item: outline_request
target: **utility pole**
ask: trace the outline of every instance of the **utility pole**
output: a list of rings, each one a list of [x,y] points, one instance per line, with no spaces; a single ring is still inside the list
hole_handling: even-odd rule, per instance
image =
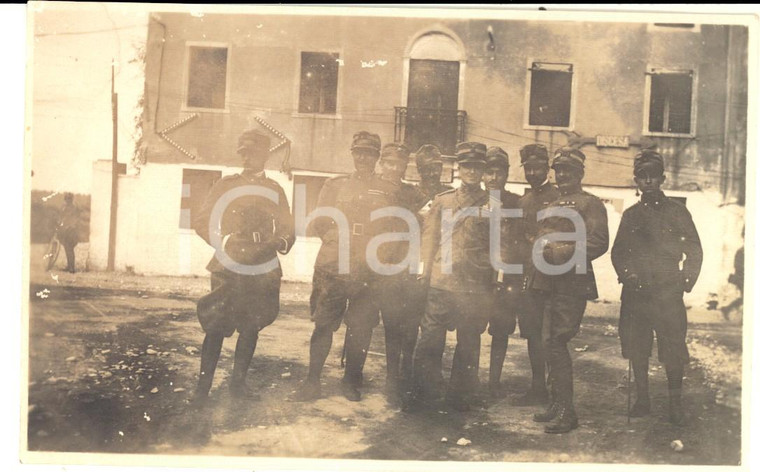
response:
[[[118,163],[117,159],[118,113],[118,97],[115,91],[114,63],[112,59],[111,77],[112,81],[111,91],[112,111],[112,124],[113,128],[112,135],[112,149],[111,190],[109,237],[107,270],[112,272],[115,268],[116,230],[118,202]]]

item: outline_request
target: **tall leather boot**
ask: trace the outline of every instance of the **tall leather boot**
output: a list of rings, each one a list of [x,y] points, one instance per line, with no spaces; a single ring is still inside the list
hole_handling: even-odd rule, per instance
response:
[[[231,396],[235,398],[240,398],[245,397],[247,393],[245,387],[245,379],[257,344],[258,336],[258,332],[239,334],[236,346],[235,353],[233,370],[229,386],[230,390]]]
[[[642,360],[632,360],[633,373],[636,387],[636,401],[629,412],[629,417],[642,417],[648,415],[651,409],[650,400],[648,390],[648,375],[649,363],[647,358]]]
[[[489,385],[488,383],[489,394],[494,398],[500,398],[504,396],[504,392],[501,388],[500,380],[508,347],[508,336],[492,336],[492,340],[490,353],[489,376]]]
[[[213,379],[220,355],[224,338],[224,335],[217,335],[207,334],[204,339],[201,352],[200,372],[198,382],[192,402],[192,404],[198,407],[203,406],[206,401],[212,385]]]
[[[371,340],[371,329],[353,328],[349,326],[347,329],[346,340],[346,365],[343,379],[341,383],[341,390],[344,396],[350,401],[360,401],[361,395],[359,388],[362,386],[363,376],[362,372]]]
[[[666,374],[668,379],[669,397],[669,419],[672,424],[679,426],[685,425],[686,420],[681,402],[681,398],[683,375],[683,366],[666,366]]]
[[[516,406],[543,405],[550,401],[549,392],[547,388],[546,370],[546,357],[544,350],[543,342],[539,336],[533,337],[527,339],[529,357],[532,373],[532,377],[531,388],[523,395],[515,399],[512,404]]]
[[[556,416],[552,422],[545,427],[545,432],[552,434],[559,434],[568,432],[578,427],[578,419],[573,406],[572,403],[559,403]]]

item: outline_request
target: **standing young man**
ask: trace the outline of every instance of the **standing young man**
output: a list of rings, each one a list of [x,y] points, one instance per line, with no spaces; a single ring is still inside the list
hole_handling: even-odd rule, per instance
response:
[[[443,162],[440,151],[437,146],[430,144],[425,144],[420,147],[415,154],[415,162],[420,178],[419,189],[426,197],[426,203],[431,202],[435,196],[445,191],[453,189],[452,187],[441,183],[440,181],[443,169]]]
[[[581,182],[584,176],[585,155],[575,148],[564,148],[557,152],[552,163],[560,195],[547,209],[556,214],[540,220],[537,236],[543,246],[542,254],[535,254],[550,266],[537,266],[531,289],[537,290],[546,298],[542,328],[543,338],[548,358],[550,380],[553,392],[552,403],[546,412],[534,415],[534,422],[552,422],[545,427],[545,433],[564,433],[577,428],[578,422],[573,402],[573,382],[572,361],[567,344],[578,333],[588,300],[592,300],[598,297],[592,262],[608,250],[609,240],[606,208],[600,199],[582,190]],[[578,241],[542,239],[556,233],[578,233]],[[581,219],[586,231],[578,229],[580,222],[572,219]]]
[[[520,206],[523,210],[522,228],[523,236],[519,244],[524,273],[521,294],[521,302],[518,317],[520,336],[526,339],[532,374],[531,386],[526,393],[512,401],[515,406],[544,405],[549,399],[546,383],[546,356],[542,336],[543,315],[545,298],[539,293],[529,289],[536,272],[532,257],[532,250],[538,230],[537,213],[547,207],[559,197],[559,191],[549,180],[549,155],[546,147],[541,144],[529,144],[520,149],[520,157],[526,181],[531,186],[520,200]]]
[[[339,224],[332,218],[321,217],[314,221],[315,229],[322,241],[315,265],[311,301],[311,318],[315,325],[310,342],[309,368],[307,378],[290,399],[294,401],[313,401],[321,396],[320,380],[323,367],[332,345],[333,332],[338,330],[344,319],[347,327],[345,346],[346,365],[340,391],[350,401],[360,401],[364,366],[374,327],[379,324],[379,314],[372,302],[370,286],[377,277],[366,259],[366,248],[372,237],[384,231],[385,222],[381,220],[371,221],[371,213],[375,210],[395,205],[395,187],[375,174],[375,168],[380,154],[381,142],[377,134],[362,131],[354,135],[351,148],[355,171],[351,175],[335,177],[326,181],[319,195],[317,207],[326,207],[338,210],[347,224],[347,234],[343,235]],[[347,271],[341,270],[341,249],[349,244]]]
[[[224,338],[232,335],[236,329],[239,333],[235,350],[233,371],[229,385],[231,395],[236,398],[245,397],[245,378],[256,347],[259,331],[273,322],[279,313],[279,292],[282,273],[276,253],[287,254],[295,240],[294,225],[286,196],[280,185],[265,176],[264,167],[269,154],[270,139],[265,135],[252,129],[240,135],[237,152],[243,158],[243,173],[224,177],[211,188],[202,208],[193,219],[193,227],[199,236],[218,250],[206,268],[211,272],[211,293],[199,300],[198,311],[206,334],[202,345],[200,373],[194,401],[199,406],[205,402],[212,385]],[[207,321],[206,313],[216,313]]]
[[[491,396],[497,398],[503,396],[500,381],[508,346],[508,336],[515,332],[517,311],[519,306],[522,278],[521,274],[506,274],[502,271],[496,271],[495,304],[489,324],[488,331],[492,338],[491,342],[488,389]],[[502,209],[514,210],[519,208],[519,196],[505,189],[509,173],[509,165],[508,154],[499,147],[489,147],[486,154],[486,166],[482,180],[488,193],[495,192]],[[520,246],[522,234],[520,218],[501,219],[501,232],[500,251],[501,261],[506,264],[521,264]]]
[[[389,403],[406,405],[411,394],[412,378],[413,356],[419,330],[419,324],[425,307],[427,287],[417,282],[416,278],[407,268],[401,272],[391,275],[380,275],[373,284],[372,291],[373,302],[381,312],[385,335],[385,344],[387,368],[386,393]],[[418,224],[417,229],[421,229],[421,218],[418,212],[427,202],[425,195],[415,186],[402,181],[409,161],[409,151],[403,144],[389,143],[383,147],[379,163],[380,174],[382,179],[392,184],[395,189],[398,206],[414,214]],[[378,256],[383,264],[400,264],[410,255],[411,245],[406,241],[385,242],[378,250]],[[394,218],[395,232],[409,232],[412,238],[420,239],[420,232],[413,233],[406,223],[399,218]]]
[[[80,209],[73,203],[74,197],[73,193],[68,192],[64,194],[64,204],[61,210],[59,227],[58,232],[58,238],[64,248],[67,259],[67,266],[66,271],[74,273],[76,269],[75,254],[75,248],[79,241],[78,234],[78,227],[80,215]]]
[[[488,216],[482,216],[481,211],[487,209],[489,197],[481,185],[486,159],[486,146],[475,141],[457,144],[457,157],[461,187],[437,195],[425,220],[422,242],[423,279],[429,280],[427,303],[421,326],[421,334],[415,354],[414,367],[416,398],[426,403],[435,402],[440,398],[443,388],[442,362],[447,330],[456,330],[457,342],[445,401],[456,410],[464,411],[469,409],[470,398],[476,387],[481,334],[485,331],[492,310],[493,272],[489,257]]]
[[[632,417],[646,416],[651,411],[648,390],[648,372],[654,332],[657,338],[658,358],[665,366],[668,385],[670,421],[680,426],[685,420],[681,402],[681,395],[684,366],[690,361],[686,343],[687,316],[682,293],[691,291],[700,273],[703,255],[700,240],[690,214],[684,205],[665,196],[660,188],[665,180],[663,157],[655,151],[645,150],[636,156],[634,163],[634,179],[642,194],[641,201],[625,211],[611,253],[612,261],[620,281],[623,285],[619,329],[623,357],[631,360],[637,392],[636,401],[629,413]]]

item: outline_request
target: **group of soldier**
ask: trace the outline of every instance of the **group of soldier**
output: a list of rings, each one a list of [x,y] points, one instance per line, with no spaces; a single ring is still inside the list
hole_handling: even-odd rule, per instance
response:
[[[350,148],[355,172],[325,181],[316,207],[336,209],[342,217],[319,216],[311,224],[322,242],[314,268],[310,310],[314,328],[310,339],[308,375],[289,399],[308,402],[321,397],[321,373],[332,345],[333,334],[345,322],[345,368],[340,391],[349,401],[360,401],[364,367],[374,328],[383,320],[387,369],[385,389],[388,401],[409,412],[444,406],[460,411],[468,411],[479,396],[480,338],[487,328],[491,341],[488,392],[497,399],[505,394],[500,380],[509,338],[519,322],[521,336],[526,339],[533,381],[525,394],[513,400],[516,405],[549,405],[532,419],[546,423],[546,433],[565,433],[579,426],[573,402],[573,372],[568,343],[579,331],[587,302],[598,297],[592,261],[603,255],[609,247],[607,212],[602,200],[582,189],[586,157],[578,148],[561,147],[550,160],[548,148],[536,143],[520,148],[520,163],[529,187],[522,197],[504,189],[511,169],[506,151],[477,142],[459,142],[455,150],[460,184],[456,189],[441,184],[443,161],[438,147],[424,144],[415,153],[420,185],[403,182],[411,152],[399,142],[382,145],[378,135],[363,131],[355,135]],[[276,253],[287,254],[295,242],[295,225],[282,188],[263,173],[270,143],[266,135],[248,130],[238,140],[244,171],[216,182],[194,222],[197,233],[218,250],[209,264],[212,291],[198,302],[198,315],[206,335],[202,348],[200,376],[193,403],[202,406],[208,396],[224,338],[239,331],[229,392],[235,398],[250,398],[243,385],[260,330],[273,322],[278,314],[281,271]],[[682,425],[681,388],[684,366],[688,361],[683,293],[692,289],[700,270],[702,255],[699,239],[686,206],[665,197],[660,188],[665,178],[663,157],[654,150],[644,150],[634,158],[634,179],[642,194],[642,201],[625,211],[612,251],[613,264],[623,286],[620,331],[623,356],[632,362],[637,394],[630,416],[645,416],[650,410],[647,375],[654,331],[657,335],[659,360],[665,364],[670,395],[670,421]],[[444,381],[442,360],[448,331],[457,332],[449,382]],[[420,264],[409,264],[410,270],[379,272],[367,256],[373,251],[381,267],[403,265],[416,250]],[[376,218],[376,212],[399,207],[414,215],[413,223],[397,217]],[[505,270],[493,262],[492,238],[499,236],[498,259],[511,267],[522,264],[522,271]],[[406,233],[413,236],[376,243],[378,235]],[[262,273],[239,270],[269,262],[275,264]],[[581,240],[561,240],[556,234],[577,234],[580,223]],[[498,217],[494,233],[492,212],[506,211],[511,217]],[[553,169],[556,185],[548,179]]]

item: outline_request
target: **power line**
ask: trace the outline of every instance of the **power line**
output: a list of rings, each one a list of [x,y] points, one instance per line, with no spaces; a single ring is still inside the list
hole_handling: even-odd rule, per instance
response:
[[[97,34],[106,33],[130,29],[138,28],[138,27],[147,29],[147,25],[143,24],[138,25],[132,25],[120,27],[115,27],[104,29],[95,30],[77,31],[52,32],[50,33],[35,33],[33,37],[37,38],[53,36],[65,36],[78,35]]]

